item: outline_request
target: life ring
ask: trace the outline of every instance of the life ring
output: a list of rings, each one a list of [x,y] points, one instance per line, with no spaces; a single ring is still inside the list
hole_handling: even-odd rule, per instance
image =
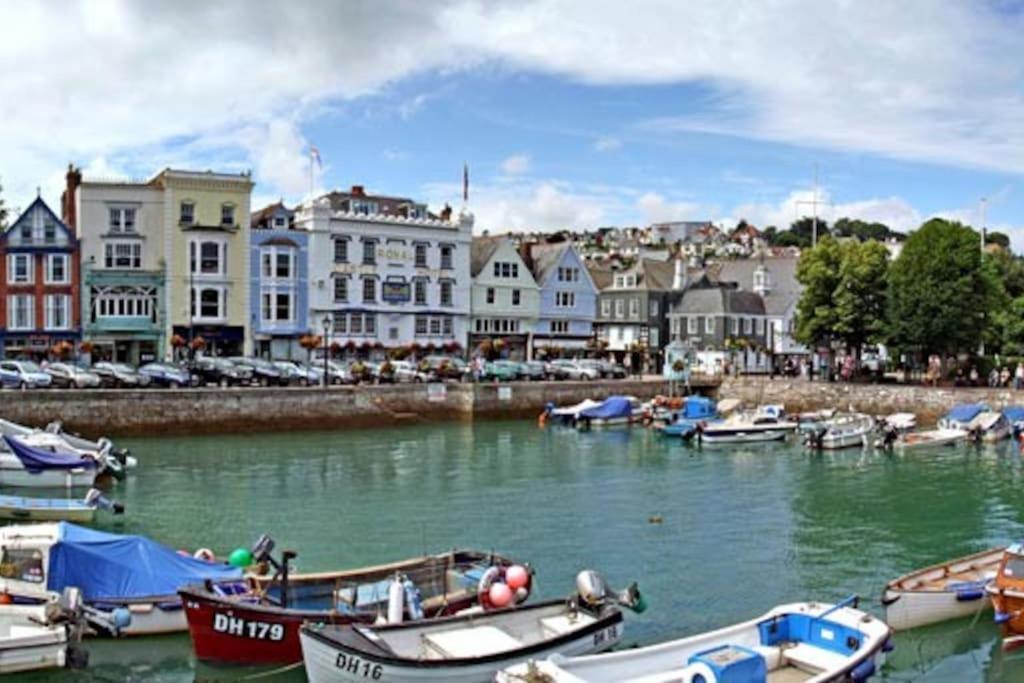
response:
[[[215,555],[211,549],[205,548],[198,548],[193,555],[194,558],[200,560],[207,562],[215,562]]]
[[[491,587],[497,583],[505,583],[507,567],[501,566],[491,566],[484,572],[478,584],[478,602],[486,610],[499,609],[492,602],[490,597]],[[513,605],[519,605],[527,600],[532,589],[532,574],[527,567],[527,580],[525,585],[517,590],[513,591]]]

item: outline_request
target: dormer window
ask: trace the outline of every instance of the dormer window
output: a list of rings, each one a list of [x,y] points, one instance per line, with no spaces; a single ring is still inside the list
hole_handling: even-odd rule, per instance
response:
[[[232,204],[223,204],[221,207],[221,226],[235,226],[235,206]]]
[[[191,226],[194,222],[194,216],[195,206],[193,202],[185,201],[180,204],[180,224],[184,226]]]
[[[378,212],[378,206],[376,202],[358,199],[353,199],[350,204],[352,213],[360,215],[376,215]]]

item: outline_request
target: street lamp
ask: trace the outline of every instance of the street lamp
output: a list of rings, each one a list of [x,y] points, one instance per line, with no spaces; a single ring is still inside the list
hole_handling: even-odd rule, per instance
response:
[[[323,360],[324,364],[323,381],[323,385],[326,389],[329,383],[328,367],[328,359],[329,337],[332,321],[330,315],[325,315],[322,321],[324,332],[324,341]]]

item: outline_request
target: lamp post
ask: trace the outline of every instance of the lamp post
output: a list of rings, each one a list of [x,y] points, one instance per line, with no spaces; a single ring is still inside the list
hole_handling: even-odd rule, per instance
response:
[[[323,360],[324,364],[323,371],[323,385],[325,389],[329,383],[329,377],[328,373],[329,367],[328,363],[329,341],[329,336],[332,322],[330,315],[325,315],[322,321],[324,332],[324,339]]]

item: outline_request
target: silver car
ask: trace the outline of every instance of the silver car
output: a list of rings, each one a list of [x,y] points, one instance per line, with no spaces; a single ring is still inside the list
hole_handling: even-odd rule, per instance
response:
[[[100,376],[69,363],[51,363],[45,368],[45,372],[51,376],[53,386],[82,389],[87,388],[98,388],[101,384]]]

